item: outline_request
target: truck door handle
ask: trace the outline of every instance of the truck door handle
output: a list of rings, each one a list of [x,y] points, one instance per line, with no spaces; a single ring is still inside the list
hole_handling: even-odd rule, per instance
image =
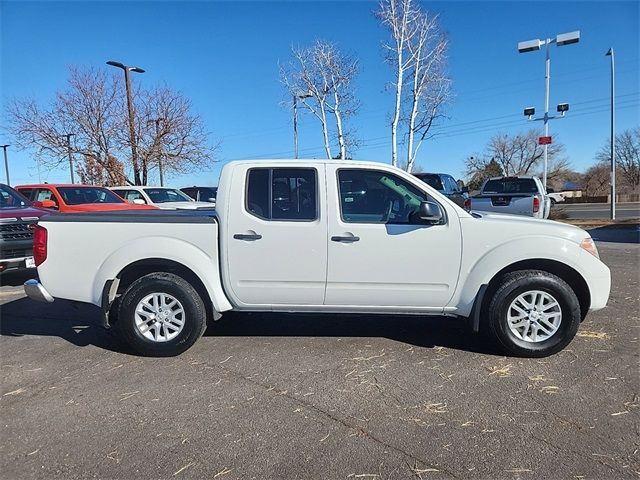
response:
[[[249,240],[253,241],[254,240],[258,240],[262,238],[262,235],[253,233],[255,234],[234,234],[233,238],[235,239],[242,240]]]
[[[332,236],[330,240],[338,242],[351,243],[356,242],[360,240],[360,237],[354,236]]]

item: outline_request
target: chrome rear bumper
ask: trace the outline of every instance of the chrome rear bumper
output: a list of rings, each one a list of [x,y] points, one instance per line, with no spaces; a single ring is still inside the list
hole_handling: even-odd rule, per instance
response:
[[[37,301],[50,303],[54,301],[54,299],[42,285],[38,281],[34,279],[29,279],[24,284],[24,290],[27,296],[32,299]]]

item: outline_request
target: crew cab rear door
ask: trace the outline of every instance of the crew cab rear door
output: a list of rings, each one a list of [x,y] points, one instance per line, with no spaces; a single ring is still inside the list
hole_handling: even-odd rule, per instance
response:
[[[454,293],[459,275],[462,247],[459,218],[453,206],[441,204],[446,217],[441,224],[430,225],[416,218],[415,212],[421,201],[435,200],[428,193],[394,172],[375,168],[351,168],[330,163],[327,167],[329,229],[327,287],[325,305],[364,307],[392,307],[441,310],[446,305]]]
[[[264,308],[281,305],[290,306],[321,306],[324,299],[327,263],[327,218],[324,206],[326,201],[324,166],[311,166],[286,163],[281,166],[257,167],[253,165],[239,165],[234,168],[231,180],[231,187],[223,216],[226,220],[224,235],[226,264],[224,268],[230,297],[241,308],[245,306]]]

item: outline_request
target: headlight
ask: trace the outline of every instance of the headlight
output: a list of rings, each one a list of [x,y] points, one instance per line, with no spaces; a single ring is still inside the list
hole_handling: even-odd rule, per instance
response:
[[[580,247],[599,259],[599,255],[595,243],[591,237],[587,237],[581,242]]]

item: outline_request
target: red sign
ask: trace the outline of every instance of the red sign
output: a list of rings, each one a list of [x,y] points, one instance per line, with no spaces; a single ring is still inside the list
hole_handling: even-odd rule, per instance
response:
[[[552,144],[552,137],[550,136],[541,136],[543,137],[539,137],[538,143],[540,144],[538,145],[547,145]]]

